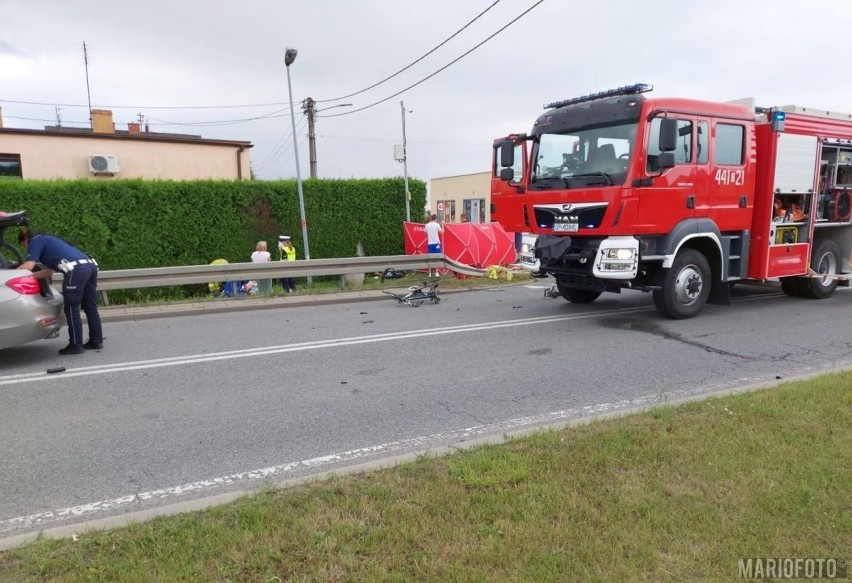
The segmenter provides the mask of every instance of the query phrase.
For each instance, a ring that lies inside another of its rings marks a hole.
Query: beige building
[[[436,214],[439,222],[461,222],[463,213],[472,223],[481,223],[490,222],[490,195],[491,171],[479,173],[431,179],[429,189],[429,214]]]
[[[92,110],[92,128],[47,127],[43,130],[5,128],[0,117],[0,177],[19,177],[25,180],[72,179],[87,178],[101,180],[131,179],[196,180],[203,179],[226,180],[251,179],[249,151],[253,144],[245,141],[211,140],[191,135],[150,132],[136,123],[128,124],[128,130],[116,130],[110,110]]]

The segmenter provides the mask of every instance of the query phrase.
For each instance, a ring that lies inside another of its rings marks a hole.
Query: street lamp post
[[[287,72],[287,77],[291,116],[295,160],[297,179],[297,187],[300,211],[300,219],[304,250],[304,254],[305,260],[310,260],[310,256],[307,227],[302,182],[300,168],[298,149],[298,138],[296,132],[296,127],[289,67],[295,61],[298,51],[292,48],[287,48],[285,54],[285,64]],[[313,284],[310,275],[307,279],[309,285]]]
[[[407,167],[407,149],[405,125],[405,118],[406,110],[404,105],[404,101],[400,101],[402,113],[402,132],[403,142],[402,146],[403,154],[404,180],[406,219],[409,223],[411,221],[410,215],[409,190]]]

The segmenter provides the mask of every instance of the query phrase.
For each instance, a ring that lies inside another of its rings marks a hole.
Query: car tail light
[[[7,281],[6,286],[23,295],[38,295],[40,292],[40,288],[38,280],[33,275],[27,275],[19,277]]]

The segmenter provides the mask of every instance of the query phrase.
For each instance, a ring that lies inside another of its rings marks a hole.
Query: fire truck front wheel
[[[708,300],[711,284],[711,272],[708,260],[702,253],[693,249],[684,249],[676,257],[671,267],[666,273],[662,289],[653,291],[654,302],[660,314],[671,319],[684,319],[693,317],[701,310]]]
[[[814,272],[825,277],[804,278],[800,285],[804,296],[817,299],[825,299],[832,295],[837,287],[838,283],[837,279],[829,276],[837,275],[841,264],[839,247],[832,240],[823,240],[817,244],[816,249],[812,257],[811,268]]]
[[[597,299],[601,294],[602,292],[598,291],[581,289],[571,287],[558,283],[557,284],[557,288],[560,294],[568,301],[572,303],[590,303]]]

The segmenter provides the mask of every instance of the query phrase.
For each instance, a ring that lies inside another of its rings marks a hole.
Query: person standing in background
[[[271,258],[266,241],[259,241],[256,246],[256,250],[251,255],[251,261],[254,263],[263,263],[270,262]],[[258,292],[267,295],[271,294],[272,279],[261,279],[258,283]]]
[[[87,349],[103,349],[102,325],[97,306],[97,281],[98,267],[96,261],[84,252],[60,237],[54,235],[34,233],[28,229],[23,229],[19,234],[18,243],[28,251],[26,261],[20,264],[19,268],[32,271],[39,262],[47,268],[33,273],[36,278],[50,278],[55,271],[63,272],[62,291],[64,302],[64,308],[69,334],[69,343],[65,348],[58,350],[60,355],[82,354]],[[86,315],[89,332],[89,338],[84,344],[82,331],[81,306]]]
[[[296,250],[292,243],[291,237],[286,235],[279,235],[279,260],[284,261],[296,261]],[[294,278],[283,278],[281,281],[283,287],[286,293],[295,293],[295,287]]]
[[[428,253],[442,253],[441,241],[440,236],[443,231],[443,227],[437,221],[437,215],[431,213],[424,228],[427,236],[427,249]],[[430,278],[436,277],[436,273],[434,269],[430,269],[429,272]]]
[[[251,261],[255,263],[262,263],[271,261],[271,256],[267,249],[267,245],[266,241],[259,241],[256,246],[256,250],[252,253],[251,257]]]
[[[437,215],[431,214],[424,228],[427,236],[427,247],[428,253],[442,253],[440,236],[443,231],[443,227],[437,222]]]

